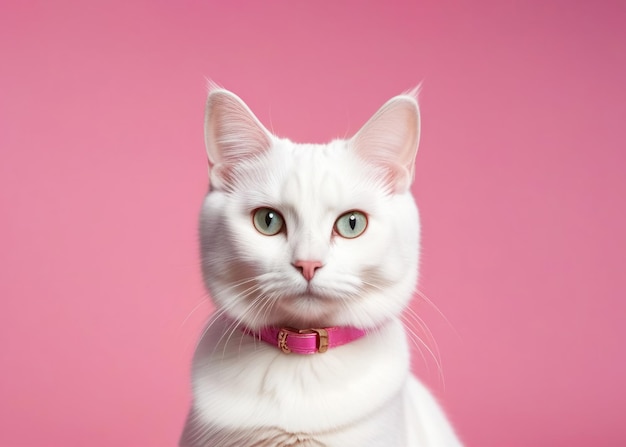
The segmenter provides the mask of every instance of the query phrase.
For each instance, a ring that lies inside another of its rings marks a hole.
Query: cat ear
[[[210,179],[212,187],[220,188],[232,182],[233,168],[240,162],[260,155],[269,149],[271,142],[271,135],[260,122],[244,102],[236,95],[226,90],[214,87],[209,94],[206,105],[205,114],[205,143],[209,161]]]
[[[420,133],[420,119],[418,103],[415,96],[418,91],[415,90],[407,94],[396,96],[383,105],[376,113],[357,133],[349,142],[352,149],[367,162],[381,169],[384,174],[384,179],[395,194],[407,191],[412,182],[414,174],[414,164],[418,146]]]

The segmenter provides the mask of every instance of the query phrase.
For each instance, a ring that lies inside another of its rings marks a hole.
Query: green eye
[[[280,213],[273,209],[269,208],[258,208],[253,215],[253,222],[256,229],[263,235],[272,236],[278,234],[284,226],[284,221]]]
[[[335,229],[340,236],[347,238],[355,238],[361,235],[365,230],[367,226],[367,218],[364,213],[357,211],[350,211],[340,216],[335,223]]]

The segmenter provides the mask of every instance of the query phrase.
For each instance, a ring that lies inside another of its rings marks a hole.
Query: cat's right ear
[[[214,88],[209,92],[205,110],[205,142],[209,163],[210,183],[213,188],[220,189],[232,184],[234,167],[244,160],[256,157],[268,150],[271,145],[271,135],[260,122],[248,107],[238,96],[224,89]]]

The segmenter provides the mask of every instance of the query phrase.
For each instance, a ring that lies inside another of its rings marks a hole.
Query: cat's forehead
[[[339,174],[339,165],[344,164],[340,152],[342,147],[331,148],[327,145],[315,145],[309,144],[305,145],[291,144],[289,166],[284,172],[283,178],[279,181],[282,198],[289,202],[295,202],[306,198],[312,200],[318,198],[323,198],[328,201],[340,194],[348,179]]]
[[[299,144],[284,140],[279,140],[264,158],[257,160],[258,165],[254,167],[256,180],[249,184],[247,189],[256,191],[249,198],[253,200],[300,210],[304,207],[323,208],[329,210],[341,210],[345,208],[363,208],[366,204],[373,205],[382,192],[367,165],[348,149],[345,141],[337,140],[327,144]]]
[[[339,208],[344,207],[346,203],[357,201],[360,196],[366,195],[371,196],[373,185],[367,180],[368,168],[355,155],[350,153],[344,141],[338,140],[325,145],[303,144],[294,144],[291,148],[292,163],[290,169],[286,170],[279,187],[281,192],[282,199],[289,203],[296,204],[303,201],[307,203],[322,203],[330,208],[335,207]]]

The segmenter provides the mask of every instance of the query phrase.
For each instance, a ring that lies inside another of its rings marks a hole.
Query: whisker
[[[226,354],[226,349],[230,340],[240,324],[245,317],[256,304],[261,297],[262,296],[257,296],[250,302],[237,318],[230,322],[228,326],[216,344],[216,349],[228,333],[228,336],[224,343],[222,357],[223,359]],[[238,295],[233,299],[233,303],[239,304],[239,298],[246,298],[260,289],[260,285],[254,285]]]
[[[452,324],[441,310],[436,306],[432,300],[427,297],[425,293],[418,289],[415,289],[414,292],[416,294],[428,305],[435,310],[440,317],[446,322],[449,327],[459,339],[462,339],[460,335]]]
[[[424,321],[411,309],[408,307],[401,317],[407,331],[411,336],[413,344],[421,353],[422,348],[426,350],[437,366],[438,376],[445,390],[445,380],[441,358],[439,349],[432,333]],[[418,330],[426,336],[426,340],[419,335]],[[428,365],[422,353],[422,357],[428,369]],[[417,325],[417,328],[416,328],[412,325]],[[430,346],[431,342],[433,346]]]
[[[439,348],[432,332],[424,321],[412,308],[407,306],[399,316],[406,330],[408,338],[411,344],[419,354],[428,371],[430,371],[429,363],[424,353],[425,351],[436,365],[439,380],[440,380],[445,389],[445,380]],[[385,301],[381,301],[381,306],[378,310],[383,313],[389,318],[394,318],[398,316],[395,309],[391,306],[387,305]],[[368,288],[381,292],[386,292],[383,288],[376,284],[368,281],[363,281],[359,288],[360,291],[364,291]],[[435,308],[439,314],[443,317],[441,312],[422,292],[418,292],[421,297]],[[345,305],[346,309],[350,310],[349,306]],[[355,301],[351,297],[349,301]]]
[[[202,306],[207,304],[208,295],[207,297],[206,293],[202,298],[193,308],[184,319],[180,325],[178,329],[182,329],[194,313]]]

